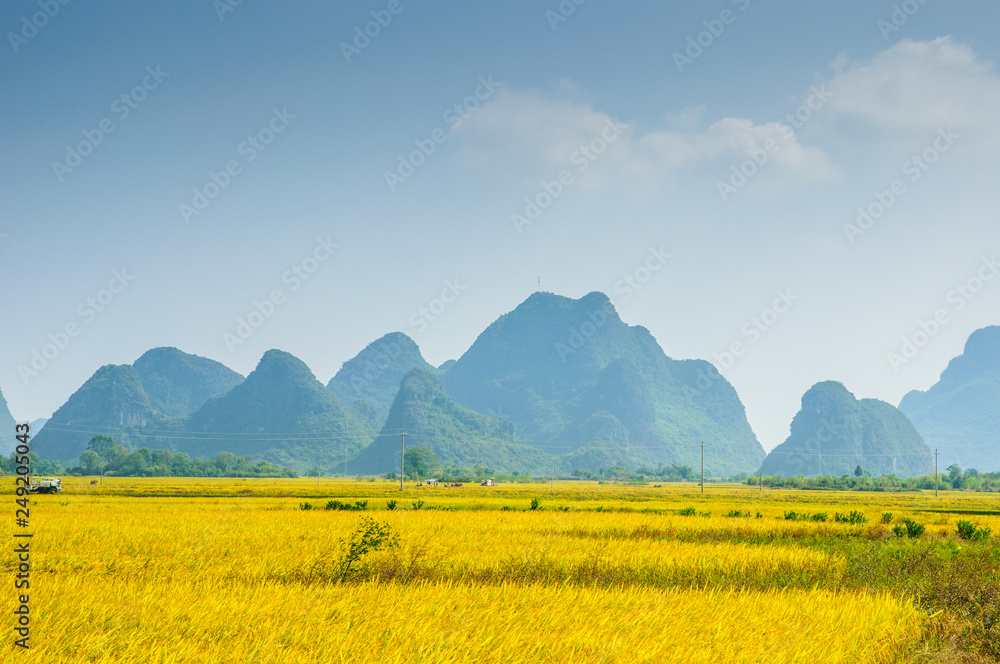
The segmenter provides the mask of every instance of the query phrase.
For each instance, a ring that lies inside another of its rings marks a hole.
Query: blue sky
[[[840,380],[857,395],[897,402],[907,390],[928,388],[974,329],[999,322],[1000,284],[989,267],[1000,246],[995,194],[1000,108],[996,34],[1000,8],[993,2],[843,2],[563,3],[566,21],[554,21],[559,2],[290,2],[60,3],[10,2],[0,9],[1,47],[0,258],[5,313],[0,348],[0,385],[18,419],[48,416],[103,363],[130,363],[150,347],[169,345],[218,360],[245,374],[274,346],[300,356],[324,383],[368,342],[395,329],[413,337],[433,364],[461,355],[487,325],[537,288],[574,297],[606,291],[627,323],[648,327],[670,357],[713,359],[737,389],[765,449],[782,442],[804,391],[819,380]],[[343,45],[378,17],[386,24],[348,60]],[[48,344],[65,345],[35,375],[23,371]],[[422,162],[401,182],[386,184],[402,158]],[[546,196],[559,192],[529,225],[515,220]],[[257,312],[259,324],[238,344],[240,322]],[[657,270],[645,272],[651,251],[670,254]],[[858,227],[859,208],[879,212],[883,213]]]

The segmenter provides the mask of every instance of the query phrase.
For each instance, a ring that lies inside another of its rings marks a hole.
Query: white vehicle
[[[29,492],[32,493],[45,494],[58,493],[62,493],[61,478],[41,477],[32,477]]]

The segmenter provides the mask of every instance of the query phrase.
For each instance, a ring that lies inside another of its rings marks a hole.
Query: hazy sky
[[[577,298],[595,289],[609,294],[626,323],[647,326],[670,357],[713,359],[736,388],[765,449],[782,442],[804,391],[819,380],[841,380],[855,395],[897,402],[907,390],[930,386],[974,329],[1000,322],[1000,281],[991,262],[1000,252],[997,196],[1000,101],[997,31],[1000,5],[990,0],[777,2],[715,0],[700,3],[559,1],[194,2],[144,3],[6,2],[0,12],[6,44],[0,48],[0,272],[4,286],[0,384],[17,418],[48,416],[103,363],[130,363],[151,347],[168,345],[216,359],[246,375],[269,347],[301,357],[324,383],[367,343],[392,330],[409,333],[434,365],[462,354],[484,328],[537,288]],[[33,376],[25,370],[48,343],[51,360]],[[736,342],[742,356],[723,355]]]

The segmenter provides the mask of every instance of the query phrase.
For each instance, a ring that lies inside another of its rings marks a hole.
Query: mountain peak
[[[941,375],[939,381],[926,391],[913,391],[904,396],[900,406],[931,446],[941,450],[941,462],[947,466],[953,463],[983,471],[995,471],[1000,469],[1000,446],[997,442],[996,432],[1000,425],[1000,326],[991,326],[977,330],[971,334],[965,345],[963,354],[952,359]]]
[[[841,382],[825,381],[813,385],[801,398],[802,407],[792,420],[789,438],[774,449],[764,461],[761,470],[764,474],[799,475],[833,474],[837,475],[850,474],[858,465],[876,475],[891,473],[906,476],[922,474],[930,468],[930,449],[904,414],[891,405],[876,399],[858,399]]]
[[[360,419],[368,424],[372,434],[377,433],[386,419],[401,382],[406,374],[417,367],[434,374],[435,369],[424,360],[416,343],[404,333],[392,331],[367,345],[359,354],[346,362],[326,387],[355,410]]]
[[[189,354],[172,347],[158,347],[145,352],[133,365],[154,409],[171,416],[180,417],[191,414],[213,396],[227,392],[244,381],[244,377],[218,362],[202,357]]]
[[[227,393],[210,399],[187,420],[187,429],[191,431],[219,435],[219,443],[241,454],[261,455],[274,463],[303,467],[310,463],[330,464],[342,461],[345,451],[357,453],[370,439],[360,424],[339,399],[319,382],[305,363],[293,355],[284,351],[273,349],[264,354],[254,371],[240,384]],[[209,445],[203,439],[179,443],[178,447],[196,456],[202,456]],[[207,451],[213,454],[218,450],[213,448]]]
[[[91,437],[97,433],[111,433],[117,441],[125,445],[146,442],[144,431],[167,431],[176,427],[177,421],[153,410],[138,373],[131,365],[105,365],[96,371],[53,415],[51,419],[33,440],[37,450],[45,458],[63,460],[76,458],[84,451]]]
[[[1000,368],[1000,326],[990,326],[974,331],[966,342],[963,355],[973,358],[976,362],[987,365],[994,370]]]
[[[609,440],[634,444],[621,455],[631,465],[665,463],[694,464],[698,458],[696,448],[702,439],[715,444],[710,467],[720,474],[733,473],[757,466],[765,453],[751,430],[736,392],[721,376],[706,387],[699,387],[699,372],[704,373],[708,363],[671,361],[647,329],[623,323],[606,294],[594,291],[576,300],[551,293],[535,293],[512,311],[499,317],[442,376],[448,395],[459,404],[480,413],[488,413],[513,422],[522,437],[550,450],[553,442],[567,452]],[[587,455],[596,464],[600,457]]]

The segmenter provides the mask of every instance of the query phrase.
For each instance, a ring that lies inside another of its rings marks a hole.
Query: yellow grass
[[[58,585],[42,586],[36,627],[41,646],[31,653],[34,662],[169,663],[429,662],[438,664],[483,661],[526,662],[683,662],[687,663],[804,662],[812,664],[890,661],[900,642],[917,634],[921,617],[911,605],[883,596],[807,592],[708,592],[509,585],[483,586],[444,583],[301,587],[267,583],[246,586],[216,581],[118,581],[75,576]]]
[[[444,512],[426,510],[382,512],[376,515],[402,535],[400,548],[372,555],[376,575],[392,577],[484,582],[504,580],[646,585],[771,584],[775,578],[808,586],[836,577],[844,561],[813,549],[726,542],[687,542],[657,536],[655,529],[691,525],[707,529],[711,519],[635,514],[535,512]],[[40,530],[34,562],[36,572],[112,574],[119,578],[201,576],[257,582],[270,580],[314,582],[326,580],[327,562],[339,555],[338,543],[359,526],[359,512],[301,511],[296,503],[263,499],[255,503],[183,498],[166,502],[136,498],[85,499],[69,496],[58,503],[49,499],[34,509]],[[770,526],[784,528],[785,521],[770,521]],[[629,537],[607,536],[620,531],[628,532]]]
[[[496,659],[511,662],[890,662],[916,637],[926,616],[901,598],[838,589],[846,560],[807,543],[851,536],[880,542],[890,534],[878,519],[883,511],[928,524],[928,537],[954,538],[954,521],[963,517],[1000,532],[997,516],[954,514],[954,510],[996,511],[996,499],[988,494],[873,494],[767,491],[741,486],[711,486],[704,497],[689,485],[628,487],[579,483],[429,489],[375,482],[317,480],[108,479],[99,487],[82,478],[65,478],[66,494],[32,498],[32,649],[29,657],[13,648],[8,637],[0,648],[5,662],[463,662]],[[400,547],[371,554],[359,583],[338,584],[331,573],[343,539],[356,529],[364,515],[388,523],[400,536]],[[783,520],[787,510],[834,513],[861,510],[870,520],[865,526]],[[370,501],[364,513],[322,510],[330,499]],[[11,589],[0,597],[0,610],[10,617],[15,598]],[[12,542],[12,522],[0,520],[0,535]],[[7,579],[14,571],[12,556],[0,562]],[[531,497],[541,497],[543,510],[527,511]],[[712,516],[679,516],[684,506]],[[724,518],[736,509],[755,515],[750,518]],[[388,500],[398,500],[397,510],[385,511]],[[413,500],[424,500],[423,510],[412,510]],[[299,509],[307,500],[317,509]]]

